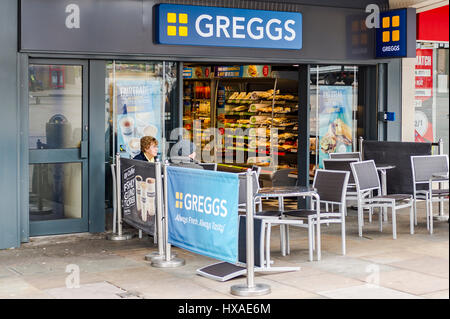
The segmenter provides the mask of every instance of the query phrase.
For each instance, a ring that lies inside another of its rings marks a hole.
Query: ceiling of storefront
[[[389,0],[389,5],[391,9],[411,7],[416,8],[417,12],[417,13],[430,10],[436,8],[449,4],[449,0]]]

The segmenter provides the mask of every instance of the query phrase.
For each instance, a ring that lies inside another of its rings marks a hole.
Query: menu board
[[[162,97],[162,84],[160,80],[151,79],[127,78],[117,78],[116,83],[117,113],[117,147],[118,151],[122,157],[132,158],[140,153],[140,138],[144,136],[152,136],[156,138],[161,145],[161,121]]]

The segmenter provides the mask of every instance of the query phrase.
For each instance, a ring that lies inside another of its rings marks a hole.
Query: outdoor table
[[[387,170],[392,169],[393,169],[397,166],[393,165],[385,164],[376,164],[376,169],[380,172],[381,178],[381,195],[387,195],[387,178],[386,176]],[[384,221],[386,222],[388,219],[387,214],[387,210],[386,208],[382,208],[383,210]]]
[[[278,186],[276,187],[268,187],[262,188],[254,195],[255,199],[260,198],[266,198],[270,197],[279,199],[279,210],[284,212],[284,206],[283,199],[286,197],[312,197],[316,198],[318,211],[320,208],[320,197],[314,188],[305,186]],[[268,224],[269,233],[270,235],[270,224],[278,224],[283,225],[280,230],[281,244],[281,252],[282,256],[286,256],[286,250],[290,250],[288,248],[289,242],[287,242],[287,225],[292,224],[292,220],[272,219],[268,219],[264,221]],[[267,268],[270,264],[270,242],[266,239],[266,248]],[[317,222],[317,243],[318,255],[320,255],[320,224]],[[304,221],[298,220],[299,225]]]

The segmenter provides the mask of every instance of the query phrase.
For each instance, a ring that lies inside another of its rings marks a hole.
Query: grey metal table
[[[280,211],[284,211],[284,197],[312,197],[316,199],[318,204],[316,207],[318,211],[318,221],[320,217],[319,211],[320,207],[320,197],[314,188],[303,186],[279,186],[277,187],[269,187],[261,188],[255,195],[255,200],[258,198],[278,198],[279,202],[278,205]],[[281,244],[281,252],[282,256],[286,256],[286,251],[289,251],[289,243],[287,240],[287,233],[288,231],[287,226],[290,224],[303,224],[303,220],[289,220],[289,221],[278,218],[264,218],[263,221],[267,226],[266,255],[266,267],[270,269],[270,239],[270,229],[272,224],[276,224],[283,225],[280,230]],[[320,250],[320,223],[317,223],[317,251],[318,259],[320,260],[321,251]]]

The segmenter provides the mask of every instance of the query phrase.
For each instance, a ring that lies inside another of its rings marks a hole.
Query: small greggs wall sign
[[[160,4],[155,7],[155,42],[159,44],[211,46],[244,47],[282,49],[302,49],[302,14],[294,12],[285,12],[228,8],[184,5]]]
[[[402,57],[415,57],[416,47],[416,13],[414,8],[409,8],[407,9],[401,9],[390,11],[380,13],[380,24],[376,32],[376,57],[379,58]]]

